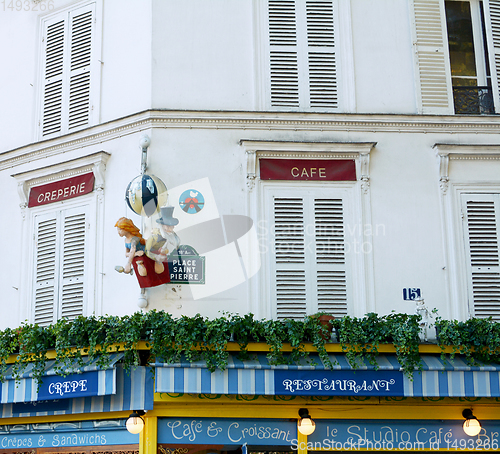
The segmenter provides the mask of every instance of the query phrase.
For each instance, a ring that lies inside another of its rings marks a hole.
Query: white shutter
[[[44,84],[43,91],[41,128],[43,137],[44,136],[62,132],[63,104],[64,78],[64,60],[66,40],[66,21],[63,19],[59,19],[45,24],[43,40],[44,46],[44,75],[43,80]]]
[[[94,19],[92,10],[87,10],[83,12],[79,11],[70,13],[70,51],[69,98],[68,129],[71,130],[89,124],[90,119],[91,67],[92,33]]]
[[[92,83],[91,73],[95,16],[95,10],[94,3],[75,10],[63,11],[57,17],[46,20],[42,23],[43,31],[43,90],[41,112],[41,133],[43,137],[57,136],[91,124],[92,103],[91,105]]]
[[[499,79],[500,69],[500,0],[490,0],[484,2],[485,8],[485,21],[489,55],[490,70],[492,79],[492,84],[493,96],[495,108],[495,112],[500,113],[500,83]]]
[[[33,309],[34,313],[33,318],[35,323],[44,326],[51,324],[61,318],[73,319],[79,315],[83,315],[86,301],[85,283],[86,271],[86,260],[88,213],[87,206],[57,211],[49,214],[35,216],[35,258]]]
[[[306,315],[307,307],[306,251],[305,246],[304,215],[304,202],[302,198],[280,197],[274,197],[274,223],[275,283],[277,315],[278,319],[289,318],[302,318]]]
[[[416,63],[417,71],[416,78],[418,82],[419,100],[419,106],[421,113],[432,113],[451,114],[455,111],[453,109],[451,77],[445,21],[444,0],[412,0],[413,6],[413,36],[416,55]]]
[[[85,299],[85,290],[84,285],[85,273],[86,239],[87,225],[86,212],[79,208],[63,212],[62,227],[62,242],[61,267],[60,318],[73,319],[79,315],[83,314]]]
[[[492,317],[496,320],[500,320],[500,281],[499,240],[500,236],[499,225],[500,202],[499,195],[493,194],[462,194],[462,207],[464,219],[464,233],[466,246],[469,286],[469,308],[472,315],[479,318]]]
[[[57,234],[57,219],[55,214],[35,216],[35,237],[34,286],[33,305],[34,313],[33,317],[34,323],[44,326],[51,324],[54,320],[58,290],[58,278],[59,272]]]
[[[341,197],[330,197],[327,191],[297,191],[273,189],[271,198],[272,210],[273,260],[271,277],[273,287],[272,296],[276,304],[276,315],[278,319],[294,318],[298,319],[318,311],[325,311],[340,317],[347,314],[349,291],[347,271],[348,265],[346,260],[344,201]]]
[[[270,57],[270,62],[271,106],[299,107],[299,92],[298,55],[296,29],[295,0],[269,0],[268,7],[269,29]]]
[[[344,210],[342,199],[314,199],[315,237],[316,265],[317,297],[317,311],[324,311],[339,317],[347,315],[347,279],[346,272]]]
[[[309,97],[310,107],[335,108],[338,106],[337,97],[337,64],[336,60],[334,6],[332,1],[328,0],[306,1],[307,38],[308,49],[309,91]]]
[[[333,0],[268,0],[269,39],[270,59],[270,107],[282,107],[308,109],[338,108],[337,73],[337,58],[335,34],[336,13]]]

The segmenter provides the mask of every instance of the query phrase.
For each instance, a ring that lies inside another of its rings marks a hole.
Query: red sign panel
[[[355,160],[345,160],[296,159],[292,160],[284,159],[260,159],[260,176],[261,180],[298,180],[321,181],[356,181]]]
[[[33,207],[61,201],[84,195],[93,191],[95,178],[93,173],[89,173],[66,179],[31,188],[28,203],[28,207]]]

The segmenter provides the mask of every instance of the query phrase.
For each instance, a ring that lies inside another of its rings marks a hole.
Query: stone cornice
[[[440,187],[444,196],[447,192],[449,181],[449,160],[500,160],[500,144],[456,144],[436,143],[433,147],[436,151],[439,163]]]
[[[191,111],[159,110],[148,110],[57,138],[34,143],[12,150],[0,153],[0,169],[14,167],[38,159],[77,149],[86,146],[90,146],[127,135],[138,133],[155,128],[170,128],[227,129],[277,131],[319,131],[332,132],[337,131],[416,133],[423,133],[500,134],[500,116],[467,117],[459,116],[357,114],[335,114],[268,112]]]

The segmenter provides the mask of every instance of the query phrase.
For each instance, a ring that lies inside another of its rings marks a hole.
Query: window
[[[90,3],[71,10],[66,10],[42,19],[42,80],[39,124],[41,137],[48,138],[68,133],[93,124],[93,114],[96,109],[95,103],[98,79],[95,66],[97,59],[95,55],[97,46],[95,42],[96,30],[95,3]]]
[[[369,160],[373,143],[299,142],[244,140],[240,142],[247,154],[247,179],[249,191],[249,216],[255,219],[261,247],[261,269],[251,281],[250,294],[251,310],[258,317],[272,317],[280,319],[301,319],[306,315],[324,311],[340,316],[347,315],[361,316],[374,310],[374,301],[372,243],[373,236],[384,233],[371,226]]]
[[[271,234],[272,276],[274,283],[272,287],[272,300],[276,302],[276,314],[277,319],[292,318],[302,318],[306,315],[321,311],[325,311],[339,317],[347,314],[352,299],[350,263],[351,251],[355,243],[349,240],[348,233],[353,231],[349,207],[349,191],[322,187],[297,188],[285,188],[272,185],[265,187],[265,212],[271,214]],[[349,228],[344,228],[348,219]]]
[[[21,251],[23,275],[21,319],[44,326],[51,324],[62,318],[73,319],[80,315],[100,314],[102,302],[102,282],[104,195],[105,166],[110,155],[102,151],[75,159],[13,175],[18,184],[22,215],[24,221]]]
[[[464,220],[464,242],[466,246],[466,250],[468,277],[468,289],[469,311],[472,316],[483,318],[490,317],[500,322],[500,260],[499,255],[500,221],[500,194],[474,194],[466,193],[461,196],[462,208],[462,216]]]
[[[446,0],[445,5],[448,41],[455,113],[474,114],[490,114],[495,113],[492,94],[491,76],[488,58],[484,13],[484,6],[482,1],[466,1]]]
[[[41,214],[34,217],[34,230],[35,246],[34,250],[33,321],[43,326],[56,322],[60,318],[72,319],[83,314],[86,301],[85,286],[85,281],[87,269],[86,260],[88,244],[87,234],[89,230],[88,221],[88,205],[75,208],[59,210],[46,214]]]
[[[337,2],[333,0],[268,0],[267,18],[268,22],[269,88],[269,103],[271,108],[311,110],[337,109],[339,105],[339,95],[341,91],[339,86],[338,17]]]
[[[491,114],[500,111],[500,100],[498,94],[498,73],[500,69],[500,0],[413,0],[414,40],[416,51],[417,74],[420,108],[421,113]]]
[[[439,160],[441,198],[442,202],[444,234],[443,239],[446,261],[443,271],[447,273],[447,290],[450,300],[451,318],[462,320],[472,316],[482,318],[491,316],[496,320],[500,320],[500,263],[499,254],[500,188],[497,177],[500,171],[500,146],[479,144],[434,144]]]

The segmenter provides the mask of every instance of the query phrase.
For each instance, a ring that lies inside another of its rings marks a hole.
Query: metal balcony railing
[[[493,99],[492,88],[488,86],[454,86],[453,90],[455,113],[458,114],[465,114],[486,115],[495,114],[495,111]]]

